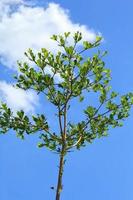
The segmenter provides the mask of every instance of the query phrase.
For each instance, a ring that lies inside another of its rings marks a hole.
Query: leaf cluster
[[[35,91],[39,94],[41,93],[45,95],[49,102],[56,106],[57,110],[57,115],[59,123],[60,131],[56,134],[51,131],[45,116],[43,115],[32,116],[31,121],[29,118],[22,110],[17,112],[15,117],[11,110],[6,104],[1,104],[0,111],[0,132],[5,133],[10,129],[16,131],[18,136],[24,139],[24,133],[31,134],[41,131],[40,138],[43,141],[38,144],[39,147],[46,147],[53,151],[60,153],[62,145],[65,146],[65,150],[66,152],[75,147],[79,149],[87,144],[87,142],[91,143],[95,138],[108,135],[108,131],[111,127],[115,128],[116,127],[122,126],[122,121],[129,116],[130,109],[133,103],[133,93],[126,94],[118,98],[118,94],[112,90],[109,84],[111,79],[110,70],[106,68],[103,58],[107,52],[100,52],[99,50],[91,57],[87,56],[88,51],[99,46],[101,42],[102,38],[98,35],[95,41],[91,43],[87,41],[83,41],[81,32],[77,32],[71,37],[70,31],[61,35],[53,35],[51,39],[57,42],[61,50],[56,54],[53,53],[44,48],[36,54],[30,48],[24,55],[30,60],[30,64],[26,63],[18,62],[20,74],[15,76],[16,82],[16,87],[26,90],[31,89]],[[74,97],[79,99],[79,103],[83,101],[86,96],[89,92],[98,93],[99,97],[98,101],[100,106],[96,107],[90,105],[83,111],[86,119],[79,122],[80,123],[75,124],[71,122],[67,123],[67,114],[68,109],[71,109],[71,101]],[[73,40],[73,44],[69,43],[69,37]],[[48,68],[51,73],[46,73]],[[78,46],[82,44],[82,49]]]

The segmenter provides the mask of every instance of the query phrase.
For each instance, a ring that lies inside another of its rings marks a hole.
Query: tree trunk
[[[62,182],[63,171],[64,165],[64,153],[63,150],[60,156],[59,172],[58,175],[58,180],[56,192],[56,200],[60,200],[60,195],[63,187]]]

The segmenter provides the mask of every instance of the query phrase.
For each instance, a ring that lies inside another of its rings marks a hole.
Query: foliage
[[[57,42],[60,49],[56,54],[53,53],[44,48],[36,55],[30,48],[25,54],[32,64],[18,62],[20,73],[19,75],[15,76],[17,87],[25,90],[32,89],[38,94],[42,93],[47,97],[48,101],[56,107],[60,131],[56,133],[52,132],[45,116],[43,115],[32,116],[31,121],[29,118],[22,110],[18,112],[14,115],[10,108],[8,108],[6,104],[1,104],[0,111],[0,132],[5,134],[8,130],[12,129],[17,132],[17,136],[24,138],[24,134],[32,134],[40,131],[40,135],[41,141],[38,145],[38,147],[46,147],[52,151],[59,153],[60,156],[64,156],[70,149],[75,148],[79,149],[89,143],[91,143],[98,137],[106,136],[110,127],[117,127],[122,126],[122,121],[129,116],[129,112],[132,104],[133,104],[133,93],[126,94],[120,97],[116,92],[112,91],[109,84],[111,79],[110,70],[105,68],[105,64],[103,58],[106,52],[102,53],[98,50],[92,57],[86,57],[88,51],[100,45],[102,38],[97,36],[96,41],[92,43],[82,40],[82,35],[80,32],[76,32],[73,36],[73,44],[71,45],[68,41],[70,36],[71,40],[72,40],[70,32],[63,35],[53,35],[51,39]],[[77,123],[67,122],[67,114],[69,109],[71,109],[71,103],[72,99],[77,98],[79,99],[79,103],[83,101],[90,92],[98,93],[99,97],[98,101],[99,105],[97,108],[90,104],[84,111],[85,119]],[[50,75],[45,71],[48,66],[51,71]],[[58,75],[59,81],[54,78]],[[78,46],[82,44],[82,49]]]

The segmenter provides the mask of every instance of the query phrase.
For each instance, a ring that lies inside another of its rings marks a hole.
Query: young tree
[[[20,72],[19,76],[15,76],[16,80],[16,87],[20,88],[24,90],[32,89],[37,92],[37,94],[43,93],[51,104],[55,106],[57,111],[56,118],[58,120],[59,128],[56,133],[52,131],[48,122],[44,114],[30,117],[25,114],[23,110],[21,110],[14,114],[8,106],[4,103],[1,104],[0,111],[0,132],[4,134],[11,129],[16,130],[17,135],[23,139],[25,134],[32,134],[40,131],[40,137],[42,142],[38,144],[38,147],[45,147],[58,154],[60,159],[56,194],[56,200],[60,200],[60,196],[62,189],[62,181],[65,157],[70,150],[75,149],[80,149],[88,144],[92,143],[94,139],[101,137],[106,136],[110,127],[117,127],[122,126],[122,121],[129,116],[129,112],[132,104],[133,104],[133,93],[129,93],[118,98],[118,94],[110,89],[109,83],[111,79],[110,76],[110,70],[105,68],[105,64],[102,59],[106,52],[102,53],[98,50],[96,54],[88,58],[87,55],[88,50],[92,49],[100,45],[102,38],[98,36],[95,42],[91,43],[87,41],[82,41],[82,35],[80,32],[76,32],[70,40],[73,38],[73,45],[70,45],[68,41],[70,36],[69,32],[62,35],[53,35],[51,38],[57,42],[61,50],[56,55],[43,48],[36,56],[30,48],[25,54],[28,59],[32,62],[34,67],[27,63],[18,63]],[[75,123],[68,120],[71,109],[71,103],[74,98],[79,98],[79,103],[85,100],[88,94],[93,92],[97,94],[97,107],[93,105],[89,105],[83,111],[85,118],[81,121]],[[46,71],[47,66],[51,71],[50,75]],[[55,80],[56,75],[59,77],[60,81]],[[76,45],[79,43],[80,47]]]

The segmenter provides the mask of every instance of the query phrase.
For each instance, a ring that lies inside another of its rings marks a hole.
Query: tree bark
[[[62,127],[61,115],[60,111],[60,107],[58,108],[59,110],[59,122],[60,128],[62,139],[62,148],[60,154],[60,161],[59,166],[58,179],[56,193],[56,200],[60,200],[60,197],[62,189],[63,189],[62,180],[64,168],[64,159],[66,151],[66,131],[67,115],[67,101],[64,108],[64,127]]]
[[[62,146],[62,151],[60,155],[60,162],[59,167],[58,180],[56,192],[56,200],[60,200],[60,195],[63,187],[62,182],[63,171],[64,165],[64,150]]]

